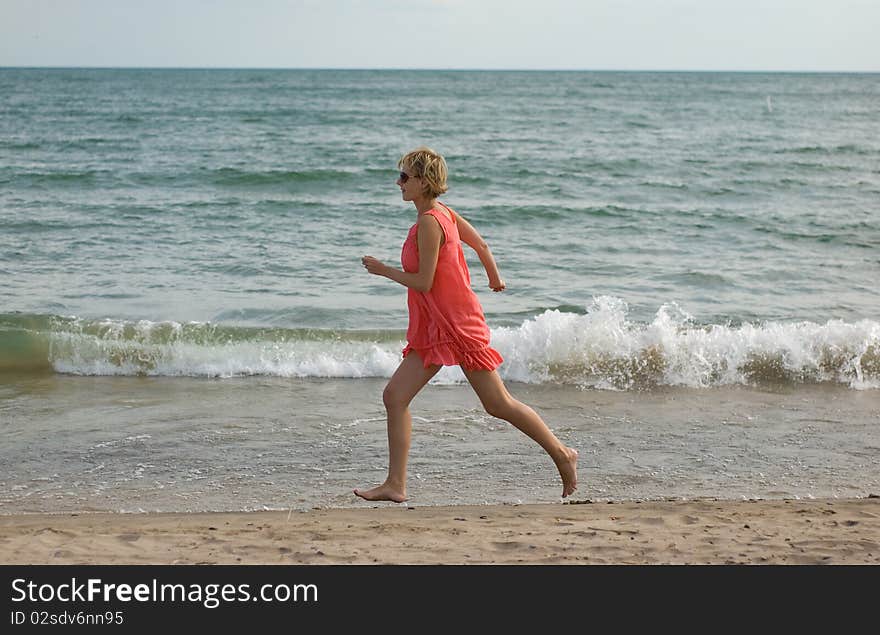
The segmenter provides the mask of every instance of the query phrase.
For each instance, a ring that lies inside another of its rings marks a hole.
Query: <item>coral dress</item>
[[[407,345],[402,352],[404,357],[414,350],[419,354],[426,368],[431,365],[459,365],[469,370],[495,370],[503,361],[501,355],[489,346],[490,335],[479,300],[471,288],[469,272],[463,252],[455,215],[447,206],[440,204],[448,213],[452,220],[437,208],[425,212],[437,219],[446,238],[440,248],[435,276],[430,292],[420,292],[408,288],[409,325],[407,332]],[[417,237],[417,223],[411,228],[402,248],[401,261],[405,272],[418,272],[419,260]]]

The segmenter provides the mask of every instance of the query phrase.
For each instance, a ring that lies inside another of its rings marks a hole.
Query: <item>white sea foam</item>
[[[779,322],[699,325],[675,303],[661,306],[650,323],[630,321],[625,301],[604,295],[594,299],[583,314],[548,310],[516,327],[493,328],[492,344],[506,359],[500,371],[505,379],[531,383],[563,383],[620,390],[660,385],[706,387],[737,384],[835,382],[857,389],[880,389],[880,322],[865,319],[851,324],[835,319],[822,324],[810,322]],[[50,360],[57,372],[87,375],[140,375],[229,377],[255,375],[339,378],[389,377],[397,367],[404,342],[388,337],[371,340],[355,333],[304,337],[298,332],[245,330],[202,324],[103,321],[66,326],[51,333]],[[459,368],[444,368],[434,381],[442,384],[465,381]]]
[[[500,328],[493,334],[495,343],[506,359],[508,378],[529,382],[565,381],[603,387],[629,388],[644,385],[675,385],[697,387],[776,381],[827,381],[844,383],[854,388],[877,388],[880,371],[880,323],[868,319],[849,324],[836,319],[823,324],[805,322],[699,326],[675,304],[663,305],[649,325],[628,321],[626,304],[618,298],[600,297],[595,299],[585,315],[548,311],[516,328]]]

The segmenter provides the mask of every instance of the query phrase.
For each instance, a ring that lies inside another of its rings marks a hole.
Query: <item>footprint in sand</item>
[[[660,517],[637,517],[636,521],[644,524],[657,526],[658,525],[665,525],[666,522],[664,518]]]
[[[522,548],[523,544],[519,542],[513,541],[509,541],[507,542],[492,542],[493,546],[500,550],[512,550]]]

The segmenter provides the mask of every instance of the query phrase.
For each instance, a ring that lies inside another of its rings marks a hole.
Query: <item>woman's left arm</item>
[[[419,256],[419,268],[417,272],[408,272],[388,266],[371,256],[363,256],[362,263],[369,273],[386,277],[402,285],[420,292],[428,292],[432,287],[438,261],[440,245],[443,238],[443,232],[437,219],[427,213],[419,218],[417,233]]]
[[[503,291],[506,287],[505,283],[501,277],[496,262],[489,246],[476,229],[456,212],[455,214],[461,240],[472,248],[477,254],[487,274],[489,282],[489,286],[493,291],[498,292]]]

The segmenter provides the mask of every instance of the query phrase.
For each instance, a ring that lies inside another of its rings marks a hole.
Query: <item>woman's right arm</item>
[[[488,245],[475,228],[456,212],[454,212],[459,231],[459,235],[462,241],[470,246],[477,254],[487,274],[489,282],[489,287],[494,291],[499,292],[505,290],[505,284],[501,276],[493,255]]]
[[[386,265],[372,256],[366,256],[362,257],[362,263],[369,273],[386,277],[402,285],[420,292],[429,292],[432,287],[437,266],[440,246],[443,235],[442,230],[436,218],[426,214],[419,218],[417,236],[419,256],[419,268],[417,272],[408,272]]]

